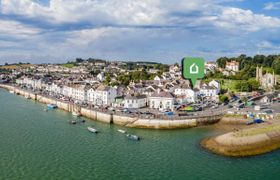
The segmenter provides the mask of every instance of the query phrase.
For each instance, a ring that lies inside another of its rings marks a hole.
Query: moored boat
[[[127,134],[127,137],[132,140],[139,141],[140,139],[140,137],[135,135]]]
[[[78,117],[82,115],[78,112],[73,111],[72,114],[73,116],[77,116]]]
[[[11,90],[12,91],[8,91],[12,94],[15,93],[15,92]]]
[[[124,130],[119,129],[118,132],[125,134],[127,132]]]
[[[50,109],[54,109],[57,108],[57,105],[53,104],[49,104],[46,106]]]
[[[92,132],[93,133],[98,133],[98,132],[95,128],[91,127],[87,127],[88,131]]]
[[[77,124],[77,121],[73,120],[69,120],[69,124]]]

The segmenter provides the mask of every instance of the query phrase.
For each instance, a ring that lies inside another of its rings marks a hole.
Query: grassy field
[[[229,89],[230,91],[237,92],[237,91],[236,87],[235,89],[236,83],[244,81],[242,82],[246,82],[246,80],[238,80],[222,79],[213,79],[219,81],[221,84],[221,88],[226,90]],[[212,79],[208,79],[208,81],[214,80]]]
[[[61,65],[65,67],[68,68],[72,68],[76,65],[69,63]]]
[[[21,68],[27,68],[33,65],[29,64],[22,64],[20,65],[8,65],[0,66],[0,69],[6,69],[11,70]]]
[[[235,137],[241,137],[252,136],[260,134],[262,134],[275,131],[280,131],[280,125],[274,125],[272,126],[268,126],[259,128],[255,128],[243,130],[235,133],[234,134]]]

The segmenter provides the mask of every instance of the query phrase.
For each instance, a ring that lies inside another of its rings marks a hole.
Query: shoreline
[[[14,91],[14,94],[24,96],[44,104],[56,104],[58,108],[69,112],[78,111],[82,114],[81,115],[90,119],[109,124],[110,123],[126,127],[133,128],[155,129],[157,130],[180,129],[205,126],[209,124],[215,124],[210,128],[222,130],[222,135],[207,138],[201,141],[200,145],[204,148],[214,153],[221,155],[235,157],[251,156],[266,153],[280,148],[280,124],[275,124],[252,126],[249,128],[245,126],[246,120],[239,117],[234,118],[234,117],[217,116],[205,117],[200,117],[188,119],[173,120],[159,119],[147,119],[122,115],[84,108],[69,102],[65,102],[48,97],[23,90],[12,86],[0,84],[0,88],[2,88],[10,91]],[[264,133],[259,133],[247,136],[242,134],[249,134],[258,130],[266,132]],[[274,131],[269,131],[270,127]],[[275,125],[278,128],[275,130]]]
[[[213,153],[225,156],[236,157],[253,156],[270,152],[280,148],[280,124],[274,124],[272,125],[265,125],[249,128],[244,128],[240,130],[231,131],[214,137],[210,137],[203,140],[200,143],[201,146],[206,149]]]
[[[10,91],[14,91],[14,93],[22,96],[29,97],[34,100],[46,104],[57,104],[58,108],[69,112],[78,111],[82,114],[81,115],[90,119],[110,124],[115,124],[127,127],[134,128],[155,129],[159,130],[172,129],[182,129],[196,127],[205,125],[212,124],[219,122],[223,115],[217,115],[200,117],[196,117],[181,119],[174,119],[170,120],[166,119],[155,119],[157,118],[152,119],[137,117],[125,116],[124,114],[120,114],[104,112],[81,107],[72,103],[64,102],[60,100],[56,100],[42,95],[20,89],[13,86],[8,85],[4,84],[0,84],[0,88],[2,88]]]

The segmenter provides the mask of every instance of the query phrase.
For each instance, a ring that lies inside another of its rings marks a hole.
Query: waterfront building
[[[215,87],[216,89],[216,94],[219,94],[221,89],[220,83],[218,82],[219,81],[213,80],[209,82],[209,86]]]
[[[126,97],[125,95],[124,102],[124,107],[127,108],[142,108],[147,106],[147,96],[145,95],[127,95]]]
[[[162,111],[163,110],[172,110],[174,109],[175,99],[174,95],[168,92],[163,91],[159,92],[160,91],[153,93],[149,98],[149,107],[153,109],[157,109]]]
[[[93,104],[94,104],[95,100],[95,89],[91,87],[87,92],[87,99],[88,103]]]
[[[208,84],[204,84],[199,90],[200,91],[200,95],[209,99],[217,101],[215,100],[218,100],[218,92],[216,87],[207,85]]]
[[[101,85],[96,89],[95,94],[95,98],[94,96],[95,103],[93,104],[99,105],[103,105],[108,106],[112,104],[117,96],[117,92],[115,88],[108,86]]]

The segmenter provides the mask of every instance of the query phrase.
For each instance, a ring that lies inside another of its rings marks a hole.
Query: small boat
[[[88,131],[92,132],[93,133],[98,133],[98,131],[92,127],[87,127]]]
[[[72,114],[73,116],[77,116],[77,117],[81,116],[81,114],[77,112],[73,111]]]
[[[125,134],[127,132],[124,130],[119,129],[118,132]]]
[[[127,137],[132,140],[139,141],[140,139],[141,138],[135,135],[127,134]]]
[[[77,124],[77,121],[73,120],[69,120],[69,124],[74,124],[72,125]]]
[[[45,112],[48,112],[48,109],[44,109]]]
[[[24,97],[27,99],[31,99],[31,97],[27,95]]]
[[[10,90],[12,91],[8,91],[12,94],[14,94],[14,91]]]
[[[53,109],[57,108],[57,105],[53,104],[49,104],[47,105],[48,109]]]

